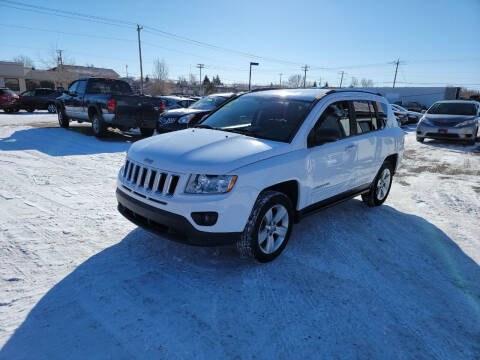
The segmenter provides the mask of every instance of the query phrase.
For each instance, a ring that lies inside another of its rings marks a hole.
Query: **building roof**
[[[71,73],[75,73],[81,76],[94,76],[112,78],[119,78],[119,74],[114,71],[115,70],[104,68],[92,67],[82,66],[66,65],[62,65],[62,69],[67,71]],[[57,71],[58,67],[53,67],[55,68],[49,69],[49,71]]]

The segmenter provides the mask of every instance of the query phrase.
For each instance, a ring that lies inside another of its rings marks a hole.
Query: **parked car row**
[[[408,110],[401,106],[396,104],[391,104],[392,109],[397,120],[400,126],[402,126],[411,123],[417,123],[422,116],[422,113]]]

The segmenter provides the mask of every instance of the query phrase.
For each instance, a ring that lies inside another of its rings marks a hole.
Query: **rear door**
[[[329,105],[322,114],[308,136],[307,167],[309,169],[310,181],[310,195],[308,201],[309,205],[313,204],[339,194],[340,194],[352,189],[353,166],[356,156],[356,146],[352,140],[352,128],[353,120],[351,117],[351,108],[348,101],[339,101]],[[313,134],[317,128],[331,129],[337,131],[339,136],[340,140],[319,145],[312,144]]]
[[[382,138],[380,132],[385,126],[385,120],[383,116],[377,112],[377,106],[375,102],[364,100],[354,100],[352,103],[353,116],[355,125],[354,129],[355,133],[354,141],[357,147],[357,158],[354,164],[354,186],[362,186],[371,183],[376,175],[383,161],[383,154],[384,152]]]

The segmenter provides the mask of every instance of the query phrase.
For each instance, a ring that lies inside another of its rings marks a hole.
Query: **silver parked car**
[[[476,101],[454,100],[449,101],[440,101],[433,104],[424,114],[417,126],[416,135],[417,141],[423,142],[425,138],[442,139],[461,140],[473,145],[476,140],[478,132],[480,113],[480,103]]]

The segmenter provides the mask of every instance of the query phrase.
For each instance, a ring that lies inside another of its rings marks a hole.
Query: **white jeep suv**
[[[196,127],[160,135],[136,142],[128,151],[126,162],[118,174],[117,198],[119,211],[132,222],[151,231],[164,233],[173,229],[175,239],[194,245],[218,245],[235,243],[242,254],[252,256],[261,262],[271,261],[280,254],[285,247],[292,231],[293,224],[312,211],[360,195],[368,207],[382,204],[388,195],[394,174],[400,163],[404,147],[404,136],[385,98],[368,92],[348,90],[304,89],[285,89],[250,92],[234,98],[208,116]]]

